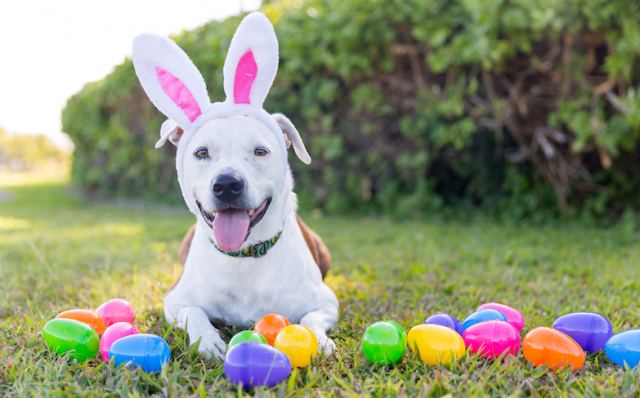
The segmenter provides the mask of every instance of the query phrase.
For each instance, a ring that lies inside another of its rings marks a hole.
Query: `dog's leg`
[[[319,349],[327,354],[332,354],[336,349],[335,343],[327,336],[326,332],[330,330],[335,324],[338,318],[338,302],[336,296],[328,286],[324,285],[325,295],[324,305],[320,308],[306,314],[301,318],[300,323],[313,331],[317,338]]]
[[[328,337],[326,333],[335,323],[336,319],[336,315],[333,314],[334,311],[321,309],[308,313],[301,319],[300,323],[313,331],[317,338],[319,350],[324,352],[327,354],[331,354],[335,351],[336,347],[335,343]]]
[[[191,345],[198,344],[198,351],[203,354],[209,360],[213,355],[222,361],[226,350],[226,345],[220,336],[219,332],[211,323],[206,314],[201,308],[193,306],[178,307],[174,313],[165,304],[167,319],[171,322],[176,322],[176,326],[185,330],[189,336],[189,341]]]

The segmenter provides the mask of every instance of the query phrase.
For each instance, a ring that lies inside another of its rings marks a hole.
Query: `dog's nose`
[[[213,193],[216,198],[224,202],[230,202],[238,199],[243,194],[245,186],[244,180],[238,176],[233,174],[221,174],[215,181],[213,187]]]

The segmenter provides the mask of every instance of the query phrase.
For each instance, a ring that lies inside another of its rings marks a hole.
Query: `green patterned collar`
[[[213,246],[220,252],[229,256],[234,257],[246,258],[249,257],[257,258],[265,256],[270,249],[276,244],[282,235],[282,231],[279,231],[275,236],[268,240],[259,242],[241,250],[231,251],[225,251],[219,248],[213,240],[209,239]]]

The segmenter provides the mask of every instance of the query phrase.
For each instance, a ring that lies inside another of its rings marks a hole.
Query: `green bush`
[[[622,0],[306,0],[265,2],[264,8],[275,24],[280,43],[281,67],[265,108],[289,115],[302,133],[314,161],[309,168],[292,161],[303,203],[333,211],[381,211],[404,215],[451,208],[482,208],[517,218],[564,213],[615,217],[630,209],[640,208],[640,174],[635,170],[640,151],[640,5]],[[63,126],[77,144],[72,178],[90,192],[109,195],[146,195],[178,200],[172,149],[153,150],[162,117],[147,101],[136,80],[129,60],[100,82],[92,83],[70,99],[63,113]],[[213,100],[222,99],[221,70],[228,44],[240,18],[234,17],[222,22],[213,22],[175,38],[203,73]]]

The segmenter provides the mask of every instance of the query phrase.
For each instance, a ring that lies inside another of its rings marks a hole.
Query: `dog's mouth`
[[[272,198],[268,197],[259,206],[253,209],[247,209],[229,208],[213,212],[206,211],[201,203],[196,199],[196,203],[205,221],[213,230],[217,245],[221,250],[228,251],[234,251],[240,249],[242,245],[250,234],[252,228],[261,221],[269,207]]]

